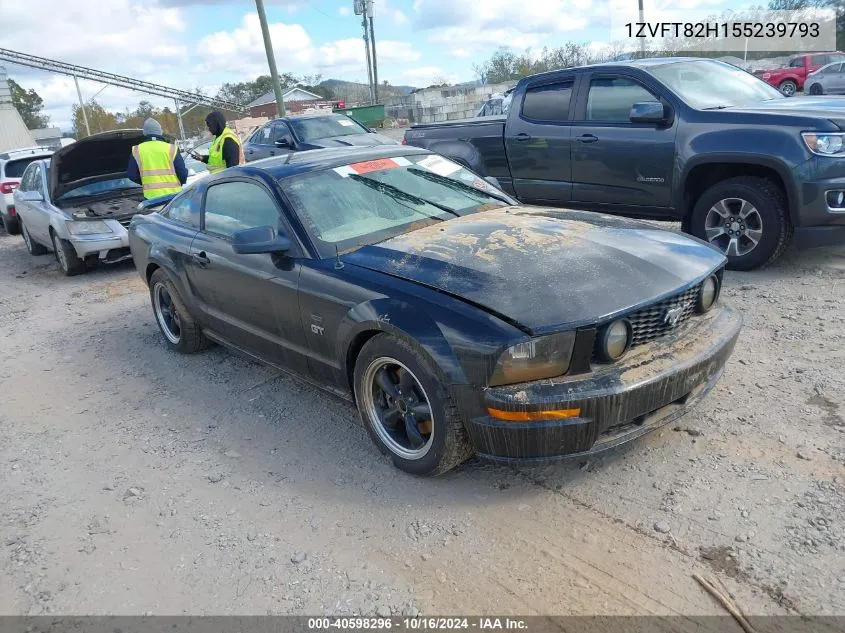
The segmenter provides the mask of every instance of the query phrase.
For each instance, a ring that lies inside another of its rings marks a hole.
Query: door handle
[[[589,134],[585,134],[576,138],[577,141],[583,143],[593,143],[599,140],[595,135]]]
[[[206,266],[206,265],[210,264],[211,260],[207,256],[205,252],[201,252],[193,254],[193,258],[196,263],[202,267]]]
[[[518,142],[525,142],[531,140],[531,136],[525,133],[520,133],[516,135],[515,140]]]

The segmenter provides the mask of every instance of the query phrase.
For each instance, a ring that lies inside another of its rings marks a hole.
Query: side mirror
[[[502,187],[499,182],[495,177],[489,177],[489,176],[484,178],[485,181],[498,189],[503,191]]]
[[[285,138],[283,138],[275,141],[275,143],[276,147],[283,148],[287,148],[291,147],[291,143],[289,139]]]
[[[44,201],[44,197],[40,191],[17,191],[15,195],[16,198],[24,202],[40,202]]]
[[[663,124],[670,120],[669,111],[669,107],[660,102],[653,101],[634,103],[630,112],[630,120],[634,123],[642,123]]]
[[[371,128],[373,127],[369,128],[369,132],[372,133],[377,133],[377,132],[376,128]]]
[[[168,204],[178,194],[174,193],[145,200],[138,205],[137,209],[142,212]]]
[[[261,254],[282,253],[291,249],[291,241],[281,233],[269,225],[237,231],[233,236],[232,247],[235,253],[242,254]]]

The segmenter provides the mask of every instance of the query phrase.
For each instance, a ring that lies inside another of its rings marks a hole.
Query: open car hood
[[[343,256],[346,262],[433,288],[478,305],[536,334],[603,322],[611,317],[683,291],[726,263],[726,258],[704,242],[641,222],[592,213],[519,206],[481,212],[441,222],[362,248]]]
[[[52,155],[50,170],[50,197],[54,201],[69,191],[80,186],[105,180],[125,178],[127,174],[127,167],[132,148],[144,140],[143,130],[137,129],[127,129],[106,132],[90,136],[60,149]]]

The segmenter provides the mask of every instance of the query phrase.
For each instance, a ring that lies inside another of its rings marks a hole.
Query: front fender
[[[453,350],[436,321],[427,313],[401,300],[384,297],[371,300],[357,305],[348,311],[338,328],[336,356],[341,367],[346,367],[351,360],[350,353],[357,350],[361,338],[368,336],[375,332],[385,332],[404,340],[424,353],[433,361],[448,386],[468,383],[467,378]]]

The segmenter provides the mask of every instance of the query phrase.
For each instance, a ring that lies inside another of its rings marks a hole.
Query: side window
[[[261,144],[271,144],[271,137],[272,125],[267,123],[260,131],[260,136],[257,142]]]
[[[798,58],[791,60],[788,66],[788,67],[792,68],[803,67],[804,63],[802,58]]]
[[[591,121],[616,122],[630,122],[630,115],[631,107],[636,103],[650,101],[658,101],[655,96],[639,84],[632,80],[620,77],[613,78],[595,78],[591,80],[588,94],[586,120]]]
[[[32,184],[32,190],[38,191],[42,193],[42,195],[45,194],[42,176],[41,168],[39,165],[35,165],[33,169]]]
[[[522,116],[527,119],[552,122],[562,122],[568,120],[573,84],[572,82],[533,87],[527,90],[524,99],[522,109]]]
[[[22,192],[30,190],[29,183],[32,177],[32,173],[34,169],[34,165],[30,165],[24,172],[22,176],[21,181],[18,188]]]
[[[834,60],[830,60],[827,55],[814,55],[810,57],[810,65],[824,65]]]
[[[273,132],[273,136],[272,140],[275,142],[284,139],[289,139],[290,137],[289,129],[286,124],[282,123],[274,124]]]
[[[161,215],[173,221],[190,227],[199,228],[199,213],[196,211],[191,203],[191,196],[188,192],[174,199],[167,207],[161,211]]]
[[[278,208],[268,192],[261,186],[247,182],[227,182],[209,187],[206,196],[204,210],[204,227],[206,231],[228,238],[240,230],[262,226],[270,226],[279,229],[279,215]]]

